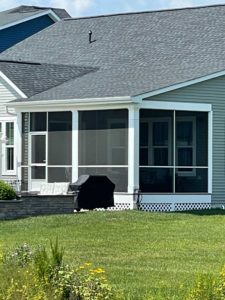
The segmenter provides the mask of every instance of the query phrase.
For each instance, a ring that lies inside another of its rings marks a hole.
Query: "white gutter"
[[[136,101],[135,101],[129,96],[123,96],[121,97],[115,97],[95,98],[91,98],[75,99],[55,100],[53,100],[31,101],[31,100],[19,102],[11,102],[7,103],[7,106],[16,108],[17,107],[23,107],[30,106],[34,107],[41,106],[41,107],[48,106],[60,107],[61,106],[80,105],[78,106],[87,105],[93,105],[110,104],[114,104],[135,103],[140,103]]]

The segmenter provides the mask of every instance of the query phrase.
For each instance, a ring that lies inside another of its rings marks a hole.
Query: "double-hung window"
[[[14,169],[14,123],[12,122],[6,122],[6,150],[5,148],[6,154],[6,171],[13,171]]]
[[[2,154],[2,171],[3,175],[14,175],[15,173],[15,145],[14,126],[14,122],[10,121],[2,121],[1,124],[1,134]]]

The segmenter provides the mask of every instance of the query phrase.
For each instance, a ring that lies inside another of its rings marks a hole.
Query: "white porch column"
[[[138,106],[134,104],[134,105],[130,106],[129,110],[128,133],[128,193],[134,193],[134,189],[139,189],[139,108]]]
[[[21,174],[22,174],[21,166],[22,162],[22,113],[20,112],[17,113],[17,118],[15,122],[15,158],[16,164],[15,162],[17,180],[21,180],[22,178]]]
[[[78,178],[78,112],[77,110],[73,110],[72,113],[72,182],[75,182]]]

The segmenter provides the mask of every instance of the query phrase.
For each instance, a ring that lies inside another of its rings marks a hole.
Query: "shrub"
[[[50,257],[48,254],[44,246],[38,248],[35,253],[34,257],[34,261],[35,269],[39,277],[43,282],[47,282],[49,283],[51,281],[53,277],[57,277],[59,269],[63,266],[63,261],[64,249],[58,245],[58,239],[56,239],[55,243],[50,242],[50,247],[51,251],[50,252]]]
[[[8,184],[1,180],[0,181],[0,200],[11,200],[16,198],[16,193],[14,189]]]
[[[33,250],[31,248],[28,244],[25,243],[21,245],[16,247],[12,250],[7,252],[7,253],[2,256],[2,260],[4,264],[15,266],[19,266],[23,267],[27,265],[33,260],[34,254]]]
[[[122,300],[124,297],[116,293],[106,279],[105,272],[102,268],[93,268],[91,263],[86,263],[78,268],[68,265],[64,266],[63,259],[64,249],[58,245],[58,240],[53,244],[51,242],[50,252],[46,251],[45,247],[41,246],[33,250],[26,243],[3,255],[4,259],[0,263],[0,299],[9,300],[22,300],[26,299],[33,300],[94,300]]]
[[[212,275],[206,274],[208,275],[201,275],[197,277],[194,287],[192,288],[187,297],[187,300],[213,300],[218,299],[218,297],[217,284],[215,279]]]

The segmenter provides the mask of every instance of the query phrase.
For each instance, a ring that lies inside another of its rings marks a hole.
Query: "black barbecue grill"
[[[75,193],[75,208],[78,212],[81,209],[85,209],[106,208],[114,206],[114,194],[115,184],[106,176],[81,175],[76,182],[70,185],[70,190]]]

